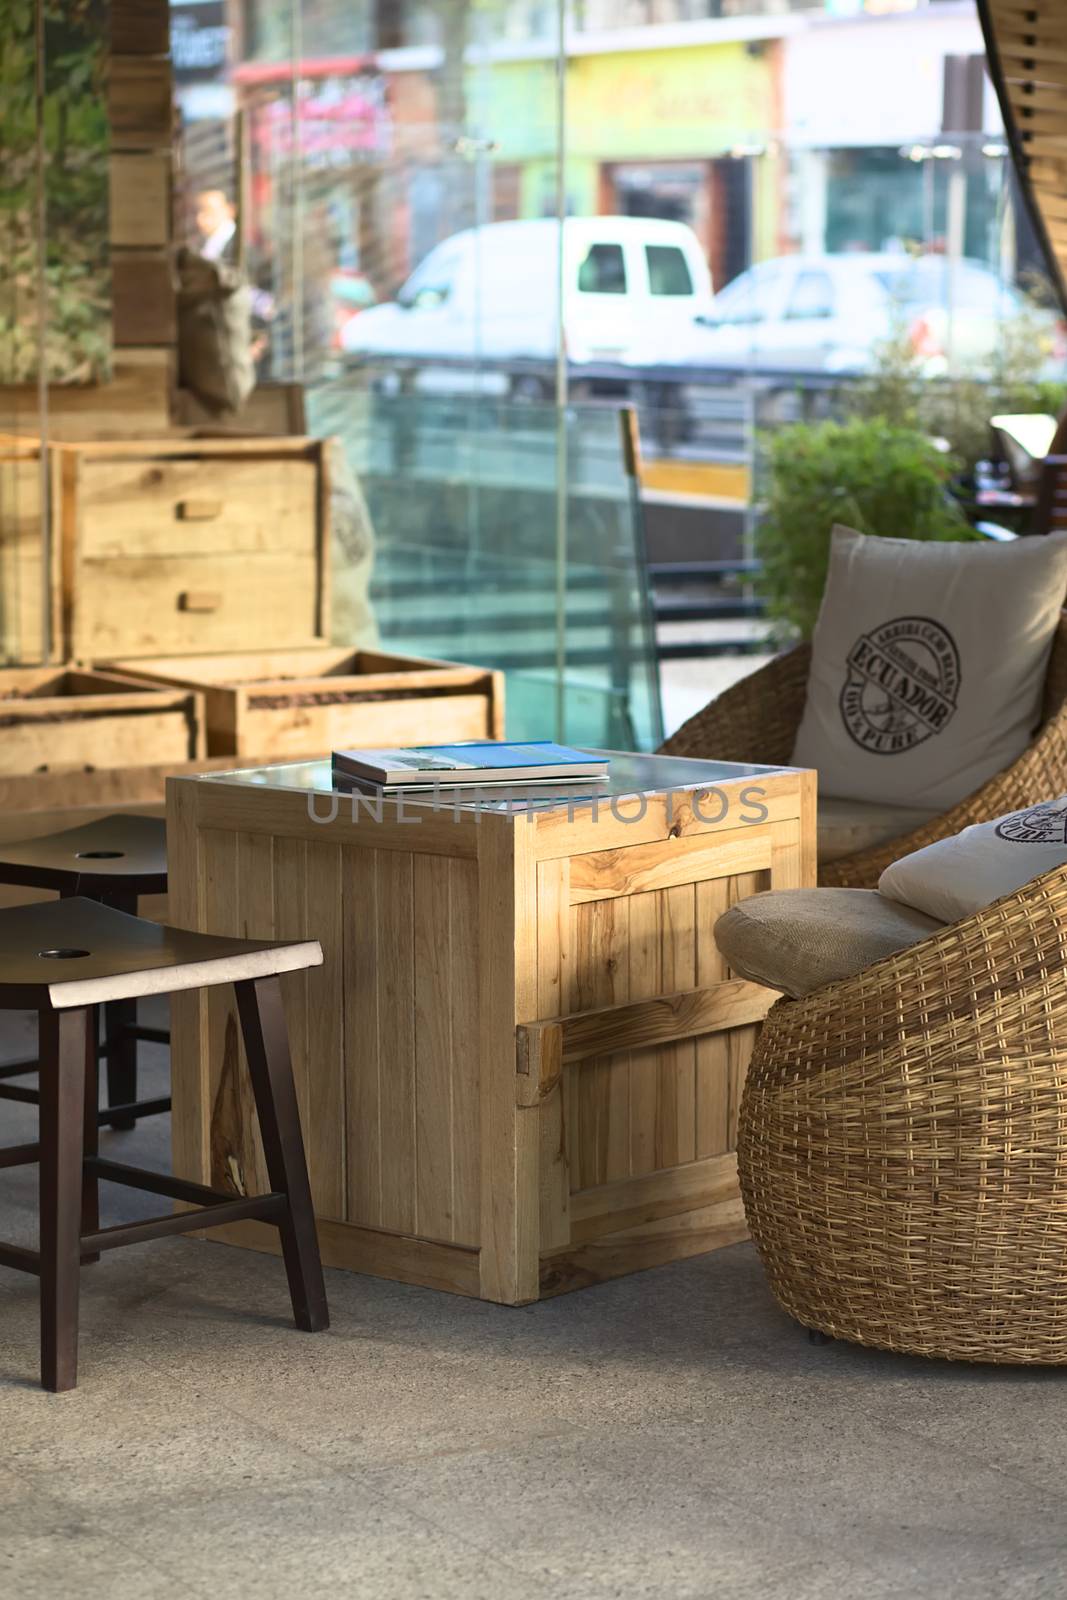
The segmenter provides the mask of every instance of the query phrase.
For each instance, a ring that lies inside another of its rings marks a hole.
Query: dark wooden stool
[[[82,895],[135,915],[140,895],[167,893],[166,823],[160,818],[118,813],[65,831],[0,845],[0,884],[53,890],[63,897]],[[138,1117],[164,1112],[170,1109],[170,1097],[137,1101],[137,1041],[169,1043],[168,1031],[138,1025],[135,999],[110,1002],[104,1009],[104,1052],[107,1062],[107,1109],[98,1113],[101,1124],[131,1130]],[[0,1065],[0,1098],[37,1104],[38,1090],[7,1081],[38,1069],[36,1059]]]
[[[293,1079],[278,974],[322,964],[318,942],[284,943],[230,939],[160,926],[80,896],[0,911],[0,1009],[36,1009],[39,1015],[40,1141],[0,1150],[0,1168],[39,1162],[40,1212],[39,1250],[0,1244],[0,1264],[37,1274],[41,1285],[41,1382],[53,1392],[74,1388],[76,1380],[80,1267],[107,1249],[247,1218],[258,1218],[278,1226],[296,1326],[312,1332],[328,1327],[328,1313]],[[272,1192],[252,1197],[224,1193],[196,1183],[100,1158],[97,1152],[97,1056],[93,1023],[95,1006],[225,983],[233,984]],[[97,1190],[101,1180],[157,1193],[197,1207],[142,1222],[100,1229]]]

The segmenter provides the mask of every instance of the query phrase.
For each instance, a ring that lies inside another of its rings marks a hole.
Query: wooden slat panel
[[[480,1084],[478,1042],[478,978],[480,954],[478,919],[478,872],[476,863],[464,860],[450,861],[450,995],[452,1040],[453,1188],[454,1239],[461,1244],[476,1245],[480,1238]]]
[[[541,1017],[564,1015],[571,1010],[571,974],[572,968],[569,864],[565,859],[537,864],[538,1010]],[[570,1174],[568,1110],[574,1087],[565,1072],[540,1109],[540,1251],[563,1247],[570,1241]]]
[[[617,849],[629,850],[654,842],[673,850],[675,841],[698,836],[710,842],[713,837],[738,832],[743,808],[760,817],[758,823],[744,824],[746,832],[796,815],[798,778],[794,772],[783,771],[761,775],[758,781],[737,779],[691,793],[683,791],[665,792],[619,801],[617,817],[603,800],[583,806],[572,815],[567,807],[555,807],[538,815],[531,826],[536,857],[543,860],[565,855],[575,860],[583,854]],[[722,814],[722,822],[705,820]],[[760,816],[757,806],[767,813]]]
[[[644,1013],[641,1003],[662,992],[663,896],[659,892],[634,893],[629,902],[629,964],[628,1005],[625,1009],[634,1023]],[[659,1050],[651,1049],[630,1051],[628,1066],[629,1088],[629,1173],[646,1175],[659,1165],[657,1151],[657,1114],[659,1099]],[[621,1032],[624,1039],[638,1042],[641,1038],[640,1026],[624,1026]]]
[[[695,1048],[695,1154],[698,1159],[719,1155],[728,1150],[729,1103],[728,1094],[728,1039],[722,1035],[712,1035],[698,1039]],[[705,987],[726,982],[727,967],[715,944],[713,930],[715,923],[732,902],[731,879],[722,879],[698,884],[695,889],[695,942],[696,976],[698,986]]]
[[[43,609],[42,561],[43,519],[40,462],[33,458],[19,459],[6,455],[0,462],[0,658],[27,661],[43,659],[42,617]]]
[[[257,1156],[247,1117],[249,1095],[232,990],[227,986],[214,986],[207,991],[207,1104],[209,1119],[210,1185],[238,1194],[253,1193]],[[200,833],[200,865],[203,879],[202,898],[205,926],[214,932],[239,938],[243,933],[240,910],[237,836],[227,832],[206,829]]]
[[[343,926],[344,1051],[346,1063],[346,1122],[347,1220],[370,1227],[381,1227],[382,1214],[381,1185],[382,1144],[380,1116],[381,1043],[379,1027],[376,941],[379,929],[377,851],[350,845],[341,849],[341,897]]]
[[[113,339],[116,346],[172,345],[177,341],[176,298],[169,259],[165,251],[125,251],[116,249],[111,256],[112,310]]]
[[[323,964],[306,972],[307,1038],[309,1082],[307,1137],[309,1164],[317,1216],[339,1219],[346,1215],[346,1091],[344,1067],[344,997],[343,993],[344,939],[342,851],[336,844],[313,842],[306,844],[306,901],[308,909],[306,936],[319,938],[323,949]]]
[[[417,1233],[416,1181],[415,1002],[413,892],[413,857],[392,852],[378,854],[377,945],[378,1029],[380,1054],[381,1226],[405,1233]]]
[[[488,738],[492,701],[482,694],[444,694],[426,698],[367,700],[325,705],[301,704],[296,696],[290,696],[290,704],[255,706],[253,697],[247,695],[239,707],[236,754],[251,754],[266,748],[279,757],[356,746],[364,748]],[[281,600],[282,590],[271,578],[268,601]],[[306,691],[308,699],[317,691],[312,687]],[[328,685],[322,685],[317,692],[328,693]]]
[[[770,866],[771,829],[752,826],[707,838],[678,839],[667,853],[661,843],[589,853],[575,858],[571,871],[571,896],[574,903],[652,891],[740,872],[760,870]]]
[[[696,1072],[696,1041],[689,1040],[661,1048],[657,1077],[655,1168],[667,1168],[693,1161],[695,1156]],[[662,993],[677,993],[696,986],[695,885],[685,885],[663,893]]]
[[[593,1061],[599,1055],[620,1051],[627,1044],[632,1044],[642,1059],[655,1047],[720,1030],[740,1028],[761,1020],[778,994],[763,985],[740,979],[730,979],[705,987],[576,1014],[544,1025],[551,1028],[558,1027],[562,1035],[562,1058],[564,1065]],[[641,945],[631,948],[632,961]]]
[[[164,55],[169,51],[170,0],[110,0],[110,47],[113,55]]]
[[[273,845],[272,880],[273,886],[275,938],[301,940],[309,937],[308,891],[306,854],[309,847],[302,840],[274,839]],[[298,1103],[305,1148],[309,1153],[309,1166],[314,1196],[315,1178],[310,1162],[310,1148],[312,1127],[310,1081],[315,1067],[310,1057],[308,1031],[308,972],[285,974],[281,980]]]
[[[538,1167],[540,1129],[538,1110],[517,1108],[514,1073],[516,1024],[536,1019],[537,985],[536,877],[530,855],[530,829],[525,825],[486,828],[487,817],[478,829],[478,917],[480,948],[478,992],[481,1130],[481,1291],[484,1298],[517,1305],[537,1298],[539,1209]]]
[[[679,1165],[598,1189],[586,1190],[572,1198],[572,1237],[575,1244],[601,1236],[609,1228],[611,1232],[627,1231],[660,1218],[701,1209],[735,1196],[737,1176],[737,1159],[735,1153]]]
[[[113,246],[142,248],[165,247],[170,243],[170,160],[168,154],[153,153],[149,154],[114,154],[110,160],[110,239]]]
[[[274,925],[273,841],[266,835],[242,834],[237,839],[238,889],[241,937],[269,939],[275,936]],[[251,1135],[249,1141],[255,1152],[254,1180],[251,1192],[265,1192],[270,1189],[257,1114],[242,1043],[241,1052],[241,1100],[246,1127]]]
[[[171,997],[171,1088],[174,1107],[171,1122],[172,1169],[177,1176],[204,1183],[210,1182],[209,1119],[212,1102],[209,1083],[210,1064],[207,1024],[207,1002],[210,990],[180,993]],[[201,863],[201,840],[197,830],[196,803],[198,785],[170,782],[167,792],[168,918],[175,926],[200,931],[204,928],[204,901],[208,873]]]
[[[168,148],[172,138],[172,67],[167,59],[130,58],[114,55],[109,62],[108,117],[111,146],[116,150]]]
[[[480,1259],[478,1250],[394,1234],[324,1219],[317,1226],[323,1265],[376,1276],[396,1281],[420,1285],[452,1293],[477,1297],[480,1291]],[[231,1224],[212,1232],[212,1238],[273,1254],[280,1253],[277,1229],[254,1222]]]
[[[507,821],[486,815],[479,822],[473,814],[456,823],[449,813],[436,812],[429,806],[407,808],[401,820],[399,803],[384,801],[380,814],[340,803],[332,821],[326,806],[311,819],[305,794],[281,790],[251,789],[222,784],[205,787],[200,800],[204,825],[238,831],[250,827],[281,836],[302,837],[319,841],[332,835],[336,841],[363,843],[366,847],[389,852],[443,854],[475,857],[480,839],[488,832],[507,831]]]
[[[102,385],[51,385],[48,392],[48,434],[53,441],[94,439],[100,436],[156,435],[170,427],[170,393],[173,376],[172,352],[165,349],[124,349],[117,351],[109,383]],[[23,386],[0,386],[0,416],[14,417],[20,433],[39,433],[40,426],[37,389]]]
[[[416,1231],[420,1236],[450,1240],[454,1239],[453,1183],[454,1155],[452,1091],[453,1057],[452,1053],[450,989],[452,963],[450,865],[446,857],[420,856],[415,860],[413,877],[415,1037],[414,1041],[416,1153]]]
[[[608,1280],[631,1272],[704,1253],[748,1237],[741,1200],[731,1196],[706,1207],[657,1219],[623,1232],[605,1234],[543,1259],[540,1291],[545,1298]]]
[[[629,1064],[627,1059],[615,1063],[606,1057],[590,1062],[582,1072],[574,1099],[577,1106],[577,1143],[572,1135],[572,1186],[583,1189],[629,1175]],[[573,1001],[578,1009],[585,1011],[625,1002],[629,986],[629,901],[623,899],[595,901],[575,907],[572,941],[574,953]]]

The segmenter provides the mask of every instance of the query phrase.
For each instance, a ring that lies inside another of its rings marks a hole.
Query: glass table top
[[[576,802],[655,793],[694,790],[739,783],[790,769],[621,752],[590,750],[589,754],[607,756],[611,763],[606,780],[596,784],[513,785],[472,788],[441,787],[431,791],[410,789],[393,790],[385,799],[403,798],[404,806],[447,806],[449,810],[546,810],[557,804],[573,807]],[[322,794],[335,792],[329,758],[202,774],[196,781]],[[375,806],[379,795],[345,790],[344,799]]]

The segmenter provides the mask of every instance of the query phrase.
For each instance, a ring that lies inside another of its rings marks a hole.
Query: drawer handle
[[[186,521],[208,521],[217,519],[223,512],[223,502],[216,500],[189,499],[178,501],[176,509],[177,520]]]
[[[180,594],[178,600],[178,609],[185,612],[209,613],[218,610],[222,603],[222,596],[219,592],[196,591],[187,591]]]

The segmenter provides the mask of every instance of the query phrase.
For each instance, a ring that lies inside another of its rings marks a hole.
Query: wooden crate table
[[[291,764],[168,782],[171,918],[179,925],[232,936],[320,939],[324,967],[288,979],[286,1002],[324,1260],[333,1265],[516,1305],[724,1245],[745,1236],[734,1157],[739,1096],[758,1025],[775,995],[728,972],[711,937],[717,915],[738,899],[764,888],[814,884],[815,774],[807,772],[618,754],[598,801],[543,790],[531,806],[496,795],[491,803],[374,802],[331,794],[329,763]],[[179,1175],[252,1193],[266,1182],[235,1016],[222,992],[178,998],[173,1017],[173,1163]],[[230,1242],[271,1249],[269,1230],[243,1222],[229,1229]]]

